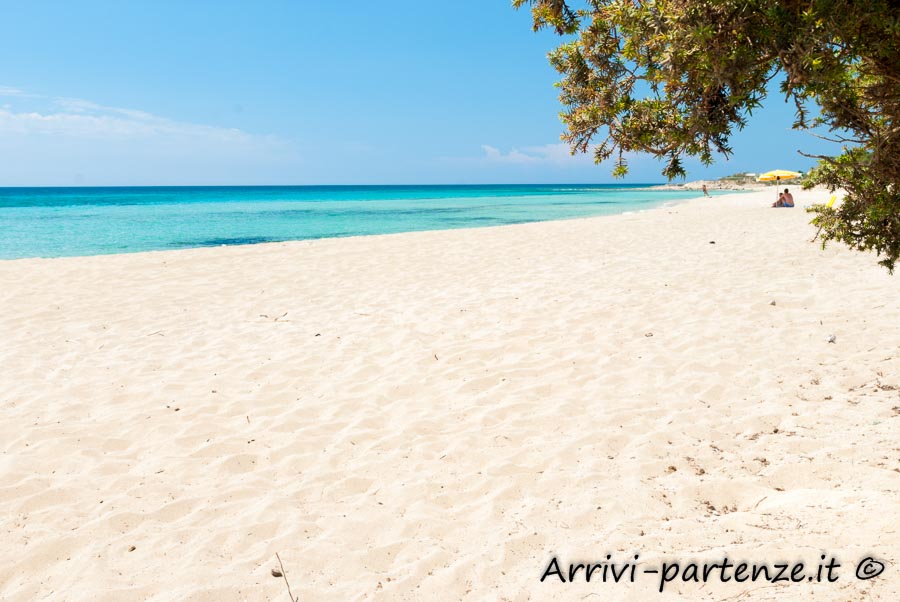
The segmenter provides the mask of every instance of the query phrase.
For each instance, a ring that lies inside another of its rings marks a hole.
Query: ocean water
[[[645,185],[495,185],[447,186],[146,187],[74,188],[0,188],[0,259],[91,255],[309,239],[488,226],[612,214],[645,209],[698,196],[697,191],[652,191]]]

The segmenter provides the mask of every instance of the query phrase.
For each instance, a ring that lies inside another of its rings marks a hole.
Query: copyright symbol
[[[861,580],[868,580],[878,576],[884,571],[885,565],[881,562],[870,557],[865,557],[857,566],[856,573],[856,577]]]

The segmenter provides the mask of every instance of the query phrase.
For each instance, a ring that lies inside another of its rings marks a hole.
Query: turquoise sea
[[[647,189],[648,185],[431,185],[427,186],[317,186],[54,188],[0,188],[0,259],[91,255],[307,239],[488,226],[611,214],[640,210],[698,196],[697,191],[663,191]]]

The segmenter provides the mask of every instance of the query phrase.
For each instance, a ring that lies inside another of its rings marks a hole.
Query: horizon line
[[[619,186],[672,185],[673,182],[596,183],[584,182],[563,182],[517,183],[492,182],[494,183],[426,183],[404,184],[374,184],[370,183],[358,184],[171,184],[157,185],[153,184],[113,185],[90,185],[86,184],[68,185],[0,185],[0,190],[10,189],[71,188],[235,188],[244,187],[248,188],[305,187],[356,187],[360,186],[373,187],[381,186],[386,187],[444,186],[608,186]],[[681,184],[689,183],[700,180],[685,181]]]

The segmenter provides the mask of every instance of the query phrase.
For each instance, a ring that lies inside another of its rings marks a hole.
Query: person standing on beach
[[[707,190],[707,188],[706,184],[703,184],[702,186],[702,190],[705,197],[709,197],[710,196]]]

